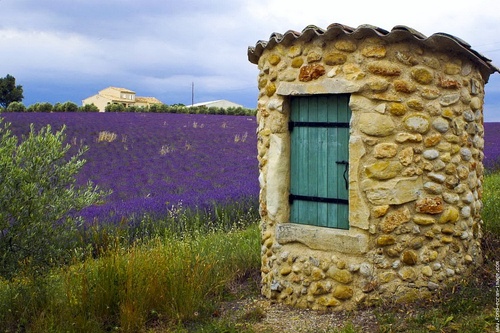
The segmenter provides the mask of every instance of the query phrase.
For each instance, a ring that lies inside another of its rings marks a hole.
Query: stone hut
[[[248,49],[248,61],[258,65],[258,148],[262,242],[262,294],[269,298],[298,307],[317,309],[352,309],[361,303],[368,304],[389,298],[404,302],[432,295],[448,284],[457,282],[481,264],[482,257],[480,248],[483,168],[483,115],[484,85],[498,69],[461,39],[441,32],[428,37],[408,27],[396,26],[390,32],[367,24],[356,28],[333,23],[326,30],[310,25],[301,32],[273,33],[268,41],[260,41]]]

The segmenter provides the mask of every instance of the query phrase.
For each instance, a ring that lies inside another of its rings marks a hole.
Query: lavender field
[[[160,216],[173,207],[208,209],[215,203],[222,205],[236,201],[256,204],[258,193],[258,174],[255,127],[254,117],[240,116],[143,113],[5,113],[1,116],[11,124],[12,131],[17,135],[28,134],[30,123],[34,123],[37,129],[49,123],[55,129],[60,129],[65,123],[67,140],[75,150],[82,144],[91,147],[84,157],[88,161],[79,177],[79,182],[83,183],[90,179],[102,188],[113,190],[105,204],[87,209],[82,214],[89,220],[96,218],[100,221],[120,221],[122,217],[139,216],[145,213]],[[488,170],[498,169],[500,164],[500,123],[485,123],[485,165]]]
[[[485,131],[485,136],[484,134],[485,144],[484,151],[485,157],[483,162],[487,170],[500,170],[500,122],[496,122],[492,123],[484,123]]]
[[[89,179],[102,188],[114,191],[104,204],[86,209],[82,214],[89,220],[96,218],[100,221],[118,222],[124,217],[140,216],[146,213],[152,216],[160,216],[173,207],[208,209],[216,203],[220,205],[237,201],[256,205],[258,193],[258,172],[255,127],[255,118],[242,116],[138,113],[3,113],[4,122],[11,122],[11,129],[16,135],[27,134],[31,122],[38,129],[50,123],[54,131],[66,125],[66,138],[75,150],[81,145],[86,145],[90,148],[84,156],[87,162],[79,176],[78,182],[84,183]]]

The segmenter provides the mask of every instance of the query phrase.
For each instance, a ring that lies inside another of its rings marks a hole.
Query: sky
[[[40,102],[53,103],[71,101],[81,105],[82,100],[109,86],[121,87],[135,91],[137,95],[155,97],[167,104],[191,104],[194,90],[194,103],[226,99],[249,108],[256,108],[258,67],[247,60],[247,47],[255,45],[258,40],[268,40],[272,32],[301,31],[310,24],[326,29],[331,23],[339,23],[353,27],[368,23],[390,31],[395,25],[406,25],[428,36],[438,32],[448,33],[466,41],[477,51],[491,59],[494,65],[500,68],[500,0],[456,0],[452,1],[424,0],[413,2],[360,0],[356,1],[312,0],[45,0],[0,0],[0,78],[10,74],[16,78],[16,83],[23,86],[25,106]],[[486,87],[485,122],[500,122],[500,73],[491,75]]]

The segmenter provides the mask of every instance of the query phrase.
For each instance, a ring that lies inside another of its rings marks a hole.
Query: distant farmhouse
[[[198,103],[191,105],[186,106],[189,107],[202,107],[204,106],[208,108],[213,107],[226,109],[231,107],[238,108],[244,108],[244,106],[239,104],[235,103],[225,100],[215,100],[217,101],[213,101]]]
[[[98,92],[98,94],[94,95],[82,100],[82,105],[94,104],[99,110],[99,112],[104,112],[107,105],[114,104],[121,104],[127,107],[131,106],[142,107],[148,107],[155,104],[163,104],[161,101],[154,97],[142,97],[136,96],[135,92],[128,89],[115,87],[108,87]]]

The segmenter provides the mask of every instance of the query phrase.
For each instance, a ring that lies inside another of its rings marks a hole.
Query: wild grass
[[[113,132],[107,131],[100,131],[96,140],[96,142],[112,142],[116,140],[117,138],[117,134]]]
[[[136,332],[146,327],[158,325],[175,327],[187,322],[194,322],[211,317],[217,303],[234,281],[243,277],[260,266],[259,241],[259,231],[255,222],[244,229],[221,229],[208,232],[188,232],[181,234],[166,229],[149,238],[148,242],[141,240],[131,244],[120,233],[108,234],[107,246],[101,246],[99,255],[90,255],[68,267],[63,267],[42,278],[34,280],[27,278],[9,281],[0,281],[0,322],[4,323],[1,332],[101,332],[118,330],[122,332]]]

